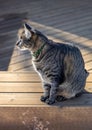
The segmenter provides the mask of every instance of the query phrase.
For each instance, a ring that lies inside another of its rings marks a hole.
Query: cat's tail
[[[89,92],[83,88],[83,87],[79,89],[79,90],[75,88],[74,90],[72,85],[71,87],[71,84],[67,83],[63,83],[63,84],[59,86],[59,91],[57,95],[64,97],[66,99],[71,99],[72,98],[81,96],[82,94],[86,94],[91,93]]]
[[[86,89],[85,91],[84,89],[86,82],[86,80],[89,74],[87,71],[88,70],[84,70],[82,77],[81,76],[77,76],[75,79],[71,78],[69,79],[71,80],[65,80],[65,82],[59,85],[59,90],[58,94],[63,96],[64,97],[68,99],[72,98],[81,93],[87,93]]]
[[[86,78],[87,78],[89,74],[86,70],[86,74],[84,80],[81,81],[83,82],[77,82],[77,80],[75,81],[65,81],[63,84],[59,85],[59,88],[58,95],[60,95],[68,99],[75,97],[77,96],[75,95],[80,95],[84,93],[91,93],[89,92],[88,91],[84,89],[86,82]]]
[[[75,97],[76,93],[74,89],[73,91],[73,86],[71,85],[72,84],[66,81],[64,83],[59,86],[58,96],[59,95],[60,95],[68,99],[71,99],[69,98]]]

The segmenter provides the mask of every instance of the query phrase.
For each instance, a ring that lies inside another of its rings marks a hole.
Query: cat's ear
[[[35,34],[36,32],[34,28],[29,25],[29,24],[26,23],[24,24],[25,34],[27,38],[31,38],[32,34]]]
[[[29,24],[25,23],[24,26],[24,28],[31,32],[32,33],[36,33],[35,29],[31,26]]]

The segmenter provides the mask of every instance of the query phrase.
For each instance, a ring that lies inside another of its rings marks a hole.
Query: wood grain
[[[40,76],[35,72],[5,72],[1,71],[0,74],[0,81],[41,81]],[[87,81],[91,82],[92,80],[92,73],[89,73],[89,77],[88,75]]]
[[[92,32],[91,31],[92,25],[91,20],[92,22],[92,16],[91,14],[92,10],[91,5],[91,1],[87,3],[86,1],[83,3],[78,1],[73,3],[74,6],[71,5],[72,2],[68,3],[70,2],[59,1],[54,5],[52,1],[47,2],[47,6],[45,8],[44,2],[40,1],[29,1],[29,3],[26,8],[25,1],[24,4],[21,4],[21,1],[13,2],[11,2],[11,0],[7,1],[9,2],[2,1],[0,7],[1,7],[0,14],[0,42],[0,71],[20,71],[18,72],[25,71],[33,71],[32,63],[31,60],[31,56],[29,52],[19,52],[19,51],[15,46],[15,44],[17,40],[17,33],[22,24],[22,22],[25,18],[29,18],[29,20],[31,16],[31,25],[35,28],[39,30],[43,33],[47,35],[51,40],[62,43],[71,42],[75,45],[79,47],[83,55],[84,60],[86,65],[86,69],[90,72],[92,72],[92,44],[92,35],[91,37]],[[52,4],[52,7],[48,6]],[[42,7],[42,2],[43,4],[43,10]],[[8,6],[10,6],[9,10]],[[85,55],[88,54],[89,52],[89,55]],[[15,6],[12,5],[14,4]]]
[[[8,0],[9,1],[4,0],[0,0],[0,130],[36,130],[38,124],[43,126],[47,130],[92,130],[92,0],[86,0],[82,1],[78,0],[74,1],[74,0],[68,1],[70,0],[47,0],[46,2],[42,0],[14,0],[16,1]],[[40,97],[43,93],[42,85],[41,80],[38,74],[34,72],[32,65],[30,52],[26,51],[20,51],[16,48],[15,44],[17,40],[17,32],[23,23],[22,21],[26,18],[31,19],[31,26],[39,30],[44,34],[50,39],[56,42],[64,43],[68,42],[72,42],[76,46],[78,46],[81,52],[85,62],[85,67],[90,73],[87,79],[85,88],[87,92],[86,92],[79,97],[69,100],[62,102],[57,102],[50,106],[40,101]]]
[[[23,105],[28,106],[28,105],[30,106],[34,105],[33,106],[35,105],[36,106],[42,105],[48,107],[48,105],[45,105],[47,104],[41,102],[40,99],[40,98],[42,94],[43,93],[0,93],[0,106],[4,105],[8,106],[6,105],[10,106],[14,105],[19,106]],[[62,102],[58,102],[52,105],[53,106],[90,106],[88,105],[92,106],[92,94],[83,94],[81,97],[69,100]]]

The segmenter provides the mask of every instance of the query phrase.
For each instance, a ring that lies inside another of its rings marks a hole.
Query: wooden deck
[[[43,91],[41,86],[41,82],[40,78],[36,73],[32,72],[1,72],[0,75],[0,106],[31,106],[35,106],[40,107],[38,106],[44,107],[48,107],[50,106],[46,105],[40,101],[40,96],[42,95]],[[85,89],[90,93],[85,93],[80,97],[75,99],[67,100],[69,101],[55,103],[53,106],[59,107],[64,106],[92,106],[92,93],[91,95],[92,89],[92,78],[91,80],[92,75],[91,73],[87,80],[86,86]]]
[[[41,0],[39,2],[36,0],[35,2],[32,0],[30,2],[28,1],[27,0],[28,4],[24,1],[22,0],[14,2],[10,0],[8,2],[4,0],[4,1],[1,2],[0,7],[0,26],[0,60],[0,98],[0,105],[43,105],[45,104],[41,103],[39,99],[41,94],[42,94],[41,81],[38,77],[34,70],[32,66],[31,59],[31,55],[28,51],[24,51],[20,52],[16,47],[15,45],[17,38],[17,32],[20,27],[21,27],[22,23],[22,22],[25,18],[29,18],[31,21],[31,25],[37,29],[41,30],[44,33],[51,39],[55,41],[62,42],[71,42],[73,43],[80,48],[81,51],[85,62],[85,66],[87,70],[88,70],[90,74],[88,78],[86,86],[86,91],[87,89],[90,93],[92,90],[92,35],[91,37],[92,31],[92,15],[91,0],[88,1],[90,2],[83,1],[85,2],[76,1],[78,2],[68,2],[68,0],[58,1],[56,5],[54,4],[55,0],[53,1],[46,2],[46,4]],[[12,7],[8,8],[9,4]],[[86,93],[84,96],[85,97]],[[90,96],[91,98],[91,93]]]
[[[33,68],[31,64],[31,60],[30,53],[28,52],[19,52],[15,46],[15,45],[17,38],[17,32],[20,27],[21,27],[23,19],[28,17],[31,21],[31,25],[37,29],[38,29],[48,36],[50,39],[61,42],[72,42],[78,46],[81,50],[82,53],[85,60],[86,67],[88,71],[92,72],[92,12],[92,5],[91,7],[92,2],[91,0],[80,2],[79,0],[74,2],[75,1],[71,0],[71,2],[67,0],[57,0],[56,4],[54,4],[56,0],[51,1],[45,0],[46,1],[38,0],[40,1],[35,0],[35,1],[31,0],[26,2],[23,0],[18,1],[18,0],[12,2],[12,0],[8,0],[8,2],[5,0],[0,0],[2,1],[0,5],[0,56],[0,71],[29,71],[33,71]]]
[[[33,126],[32,120],[35,122],[41,123],[45,126],[48,125],[48,128],[45,130],[68,130],[69,127],[72,130],[87,130],[87,129],[91,130],[92,128],[91,122],[92,122],[92,80],[92,0],[70,0],[72,1],[66,0],[14,0],[16,1],[8,0],[0,0],[0,114],[1,118],[0,121],[0,130],[16,130],[14,129],[21,130],[36,130]],[[31,56],[28,51],[20,52],[15,46],[17,38],[17,31],[21,27],[22,21],[26,18],[31,19],[31,24],[34,28],[38,29],[48,36],[52,40],[60,42],[71,42],[78,46],[82,53],[85,63],[85,68],[89,71],[90,75],[87,79],[86,87],[84,88],[90,93],[84,93],[81,97],[67,101],[63,102],[56,103],[50,107],[46,105],[40,101],[40,97],[43,91],[41,85],[41,81],[39,77],[34,70],[31,63]]]

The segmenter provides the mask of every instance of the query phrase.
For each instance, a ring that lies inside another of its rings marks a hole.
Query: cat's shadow
[[[67,100],[59,102],[57,102],[51,106],[62,107],[83,107],[92,106],[92,92],[86,92],[84,93],[80,96]]]

